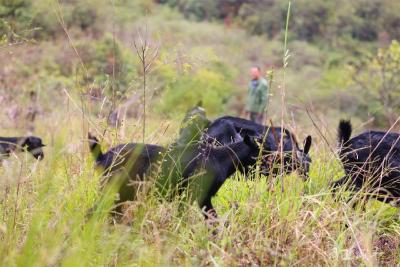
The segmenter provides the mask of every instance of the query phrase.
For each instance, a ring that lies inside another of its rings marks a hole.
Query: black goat
[[[255,136],[264,139],[263,141],[270,150],[265,152],[269,156],[269,160],[264,162],[268,164],[268,166],[264,166],[267,170],[272,168],[272,172],[276,174],[279,170],[278,164],[281,160],[279,153],[281,150],[281,134],[283,131],[283,149],[282,147],[284,164],[283,169],[285,173],[289,173],[298,169],[300,175],[304,178],[308,178],[309,168],[311,163],[311,159],[308,153],[310,149],[312,141],[311,136],[307,136],[305,140],[303,149],[300,149],[295,137],[289,130],[278,127],[270,127],[258,124],[249,120],[230,116],[224,116],[213,121],[204,133],[203,140],[207,143],[215,143],[223,145],[242,140],[244,135]]]
[[[246,170],[249,166],[254,165],[260,152],[260,147],[253,138],[245,135],[242,141],[220,147],[202,146],[198,144],[182,147],[183,153],[178,149],[174,148],[173,152],[179,151],[179,159],[175,158],[176,154],[163,156],[167,159],[162,161],[162,164],[166,164],[161,169],[166,170],[176,168],[177,161],[182,173],[181,177],[177,184],[172,184],[173,187],[178,186],[180,187],[179,193],[184,192],[180,189],[188,189],[192,199],[197,201],[201,208],[205,208],[206,218],[217,216],[211,202],[211,198],[216,194],[226,179],[238,170],[242,172]],[[134,180],[138,178],[143,178],[146,173],[149,173],[153,164],[158,164],[163,157],[161,155],[165,151],[163,147],[152,145],[131,143],[124,145],[120,145],[103,154],[96,138],[89,134],[90,146],[91,151],[95,158],[97,164],[113,172],[119,170],[123,169],[127,175],[119,191],[120,195],[119,202],[131,200],[135,199],[135,191],[130,186],[130,180]],[[156,185],[160,188],[172,187],[171,185],[164,184],[171,181],[168,177],[164,177],[167,173],[161,172],[161,177]]]
[[[0,158],[9,157],[12,152],[21,151],[27,150],[29,152],[37,159],[42,160],[44,157],[44,153],[42,149],[45,145],[42,142],[41,138],[33,136],[28,136],[26,137],[0,137]]]
[[[181,158],[179,162],[182,173],[182,187],[185,188],[189,187],[189,193],[198,203],[200,207],[205,209],[205,214],[206,218],[216,217],[216,213],[212,204],[211,199],[215,195],[226,180],[237,171],[243,173],[247,171],[249,167],[255,165],[260,152],[260,140],[256,140],[252,137],[245,135],[243,140],[223,146],[217,147],[206,145],[194,145],[184,148],[185,152],[180,154]],[[172,155],[168,154],[169,158],[175,158],[177,149]],[[165,161],[169,165],[168,157]]]
[[[345,176],[332,184],[334,191],[340,186],[344,186],[346,190],[354,192],[361,191],[365,192],[367,199],[371,197],[383,202],[397,206],[400,195],[400,134],[391,132],[368,131],[350,139],[352,131],[352,126],[350,121],[341,120],[338,129],[339,153],[345,172]]]
[[[119,197],[117,204],[135,199],[136,189],[130,181],[139,181],[144,180],[145,176],[151,168],[152,165],[158,164],[161,159],[165,149],[161,146],[136,143],[121,144],[112,148],[105,153],[103,153],[101,147],[97,138],[89,133],[88,135],[89,141],[89,147],[92,154],[94,156],[96,167],[100,167],[105,171],[104,176],[107,183],[111,177],[119,177],[124,180],[120,182],[120,186],[118,191]],[[121,212],[121,207],[117,206],[116,211]]]

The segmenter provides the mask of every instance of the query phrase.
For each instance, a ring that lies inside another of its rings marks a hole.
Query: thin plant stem
[[[286,24],[284,42],[284,47],[283,68],[283,79],[281,89],[281,131],[280,146],[281,168],[281,189],[282,193],[284,191],[283,178],[284,169],[283,158],[283,133],[284,121],[285,109],[284,111],[285,103],[285,91],[286,73],[286,69],[288,64],[289,52],[287,48],[287,44],[288,30],[290,17],[291,3],[290,1],[288,4],[288,9],[286,19]]]
[[[147,26],[146,26],[145,30],[145,34],[143,37],[141,32],[138,29],[138,37],[140,44],[135,40],[133,44],[136,51],[138,57],[141,63],[142,72],[142,76],[143,104],[143,118],[142,137],[143,143],[145,142],[146,124],[146,97],[148,73],[150,73],[152,65],[158,56],[159,46],[151,47],[150,45]]]

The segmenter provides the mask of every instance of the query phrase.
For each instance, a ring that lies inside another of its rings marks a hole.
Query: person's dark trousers
[[[259,124],[263,124],[264,122],[264,115],[263,113],[251,112],[250,113],[250,120]]]

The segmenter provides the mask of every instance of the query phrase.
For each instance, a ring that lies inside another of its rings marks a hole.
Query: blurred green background
[[[137,115],[141,107],[141,84],[142,69],[133,45],[139,35],[148,39],[152,48],[159,51],[149,75],[147,87],[149,114],[172,118],[201,100],[211,118],[223,114],[240,115],[243,109],[249,66],[260,65],[264,73],[273,72],[270,106],[268,116],[274,119],[279,118],[281,107],[283,40],[288,1],[275,0],[234,0],[206,1],[182,0],[134,1],[120,0],[112,1],[0,0],[0,27],[1,45],[0,90],[3,101],[17,104],[25,101],[29,91],[36,91],[45,110],[57,103],[63,103],[64,90],[81,97],[95,96],[94,113],[105,118],[110,112],[136,95],[137,101],[129,102],[128,115]],[[327,125],[343,116],[370,123],[370,127],[386,127],[396,120],[399,109],[400,76],[398,76],[400,51],[397,41],[400,37],[400,2],[389,0],[328,1],[320,0],[295,0],[292,4],[288,36],[289,59],[285,84],[287,117],[305,126],[311,124],[305,113],[305,107],[322,116]]]

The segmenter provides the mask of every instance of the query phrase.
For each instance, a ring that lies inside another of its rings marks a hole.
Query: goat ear
[[[203,106],[203,103],[201,99],[197,104],[196,106],[201,107]]]
[[[310,135],[306,137],[304,141],[304,147],[303,152],[306,154],[308,154],[312,143],[312,138]]]

